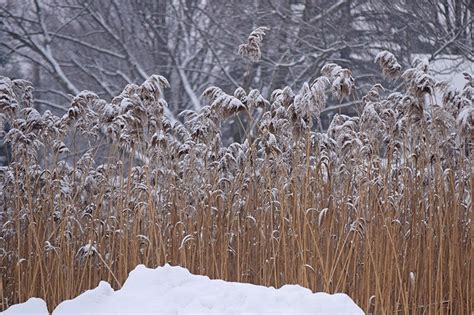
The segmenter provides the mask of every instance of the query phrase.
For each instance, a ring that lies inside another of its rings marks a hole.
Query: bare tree
[[[174,92],[167,95],[170,105],[167,115],[174,120],[177,113],[186,108],[197,110],[202,106],[201,93],[210,85],[217,85],[229,93],[239,86],[259,89],[266,98],[272,90],[288,85],[299,90],[304,82],[317,77],[323,65],[329,62],[336,62],[351,69],[358,78],[357,88],[365,91],[380,77],[372,59],[379,50],[388,49],[395,53],[403,65],[410,65],[415,54],[425,54],[434,60],[445,54],[452,54],[472,61],[472,3],[466,0],[420,1],[397,0],[388,2],[377,0],[340,0],[336,1],[308,0],[284,1],[280,0],[208,2],[199,2],[183,0],[165,1],[143,1],[51,0],[47,1],[29,0],[9,1],[0,10],[0,33],[5,39],[0,44],[5,56],[10,55],[28,65],[28,79],[35,81],[37,101],[45,106],[59,109],[82,89],[91,90],[106,98],[118,94],[123,84],[143,82],[150,74],[160,73],[169,79]],[[237,54],[238,43],[244,42],[250,31],[260,25],[271,28],[263,43],[263,58],[257,63],[243,61]],[[339,110],[354,108],[351,99],[343,103],[333,100]]]

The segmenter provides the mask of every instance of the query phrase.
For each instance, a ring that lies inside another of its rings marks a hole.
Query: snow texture
[[[24,303],[13,305],[1,314],[8,315],[18,314],[27,315],[25,314],[32,315],[49,315],[46,303],[42,299],[38,298],[31,298]]]
[[[166,265],[153,270],[139,265],[130,274],[124,285],[120,290],[114,291],[107,282],[100,282],[97,288],[85,292],[74,299],[62,302],[54,311],[52,315],[69,314],[208,314],[347,314],[353,315],[364,313],[346,294],[339,294],[313,293],[309,290],[297,285],[286,285],[279,289],[240,283],[227,282],[220,280],[212,280],[204,276],[192,275],[187,269]],[[12,306],[3,314],[48,314],[44,300],[32,298],[25,303]]]

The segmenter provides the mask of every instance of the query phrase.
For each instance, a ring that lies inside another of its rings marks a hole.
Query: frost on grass
[[[401,66],[398,62],[396,58],[391,52],[387,51],[382,51],[377,54],[375,58],[375,62],[381,66],[383,74],[387,77],[393,79],[397,78],[400,76],[401,72]]]
[[[259,27],[251,32],[246,43],[239,46],[238,53],[243,57],[248,59],[253,62],[259,62],[262,56],[260,44],[262,43],[265,32],[271,29],[267,27]]]
[[[354,81],[351,70],[343,68],[336,64],[332,63],[326,65],[321,69],[321,73],[327,77],[330,80],[333,94],[337,98],[341,99],[350,95],[354,89]]]
[[[233,93],[211,86],[203,93],[205,104],[201,109],[182,111],[179,122],[170,122],[164,114],[167,105],[163,91],[170,86],[164,77],[155,74],[141,84],[129,84],[109,102],[88,91],[81,92],[72,99],[69,109],[62,117],[47,111],[41,113],[32,107],[32,87],[28,82],[0,78],[0,119],[12,127],[4,137],[12,149],[13,162],[0,170],[1,197],[2,255],[6,275],[16,275],[19,267],[25,278],[37,279],[38,274],[24,267],[32,263],[32,256],[17,252],[18,241],[32,252],[37,248],[47,255],[46,263],[57,263],[58,257],[70,257],[73,268],[93,268],[104,273],[91,274],[91,283],[103,276],[126,275],[121,249],[127,248],[127,254],[136,262],[146,261],[156,264],[171,260],[188,264],[192,257],[209,257],[209,264],[203,263],[201,272],[220,272],[224,261],[254,262],[258,268],[241,263],[231,276],[246,281],[271,281],[260,276],[283,270],[280,262],[291,256],[298,272],[326,270],[327,266],[313,256],[312,242],[301,242],[297,222],[302,222],[307,235],[328,246],[334,245],[311,230],[337,228],[343,234],[349,245],[363,246],[365,239],[379,227],[387,226],[373,212],[372,204],[360,197],[384,195],[376,209],[391,211],[393,205],[405,205],[390,222],[401,229],[414,210],[421,208],[420,214],[438,211],[438,207],[427,208],[436,193],[458,189],[453,203],[460,212],[471,204],[469,168],[472,159],[473,91],[472,75],[465,73],[467,83],[462,91],[454,91],[429,75],[427,62],[418,61],[402,75],[406,90],[389,94],[380,84],[375,84],[362,99],[359,116],[334,115],[327,131],[322,131],[319,119],[329,93],[339,98],[356,95],[351,71],[332,63],[322,68],[322,75],[295,90],[287,86],[272,92],[268,100],[257,90],[236,89]],[[245,119],[245,140],[224,145],[222,127],[228,119]],[[364,272],[374,272],[365,264],[368,258],[362,254],[342,258],[361,268],[361,273],[343,275],[350,282],[346,287],[354,287]],[[302,247],[287,247],[285,254],[270,251],[272,243],[283,239]],[[390,74],[399,69],[387,53],[379,56]],[[8,278],[8,301],[15,301],[14,279]],[[49,280],[60,284],[62,280],[44,268]],[[72,137],[77,136],[85,146],[78,150]],[[459,224],[460,234],[470,230],[465,221]],[[32,235],[37,227],[37,239],[29,237],[17,239],[17,235]],[[297,281],[281,272],[282,282]],[[439,102],[432,99],[433,92],[444,95]],[[219,260],[208,255],[220,249]],[[43,289],[50,295],[57,294],[48,286]],[[414,223],[412,228],[423,229],[423,224]],[[414,205],[404,201],[412,199],[421,202]],[[422,275],[419,270],[413,270],[419,280]],[[402,234],[405,239],[419,234]],[[265,273],[254,272],[260,267]],[[376,303],[383,303],[376,295]]]

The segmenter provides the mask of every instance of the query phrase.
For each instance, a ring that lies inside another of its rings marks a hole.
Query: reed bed
[[[405,72],[389,52],[382,52],[376,59],[388,77],[404,82],[405,92],[387,93],[379,83],[365,95],[359,117],[336,114],[326,132],[321,130],[320,113],[325,107],[328,93],[339,99],[352,94],[355,84],[350,71],[332,63],[321,69],[323,75],[294,92],[288,87],[274,91],[268,101],[257,90],[245,91],[239,87],[232,96],[217,87],[209,87],[203,95],[207,102],[199,112],[187,110],[180,114],[180,122],[171,122],[164,114],[167,105],[162,91],[169,86],[165,78],[154,74],[141,85],[130,84],[109,103],[86,90],[74,98],[66,115],[57,116],[48,111],[40,113],[33,107],[32,88],[28,81],[0,79],[0,119],[11,127],[5,137],[12,149],[12,162],[0,171],[0,293],[1,309],[35,296],[46,300],[50,309],[105,280],[118,289],[137,263],[152,267],[170,263],[213,278],[278,287],[287,284],[299,284],[314,291],[345,292],[368,314],[467,314],[474,309],[473,161],[472,128],[474,113],[472,102],[474,81],[467,73],[464,91],[455,91],[430,76],[427,63],[418,61]],[[245,142],[223,145],[221,127],[230,119],[241,121],[246,137]]]

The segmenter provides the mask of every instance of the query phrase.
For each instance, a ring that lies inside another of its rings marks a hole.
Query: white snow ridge
[[[211,280],[207,277],[194,275],[184,268],[167,265],[152,270],[140,264],[130,274],[124,285],[120,290],[114,291],[107,282],[100,282],[97,288],[87,291],[75,298],[63,302],[53,311],[53,315],[68,314],[343,314],[352,315],[363,314],[362,310],[345,294],[312,293],[310,290],[297,285],[286,285],[278,289],[242,283],[228,282],[220,280]],[[37,298],[31,298],[27,302],[13,306],[6,310],[3,314],[33,314],[37,315],[48,314],[44,301]]]

